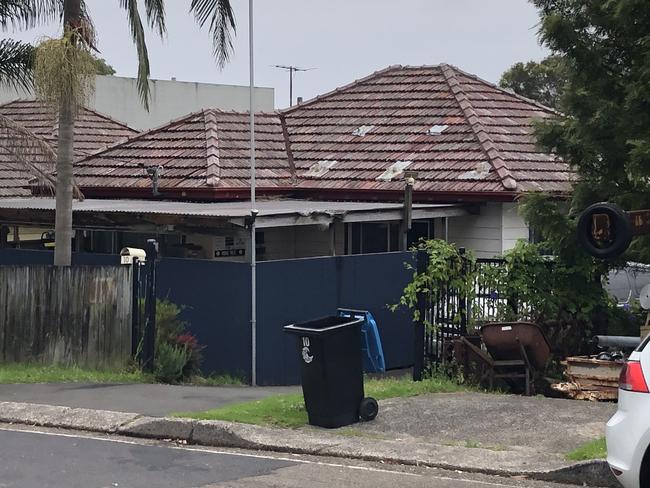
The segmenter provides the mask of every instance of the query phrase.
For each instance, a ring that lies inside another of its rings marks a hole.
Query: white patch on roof
[[[302,176],[306,177],[320,177],[327,173],[338,161],[334,160],[321,160],[311,166],[307,172]]]
[[[459,176],[459,179],[466,180],[482,180],[486,178],[489,174],[491,169],[491,164],[488,162],[480,162],[476,164],[475,169],[464,173]]]
[[[433,126],[429,128],[428,133],[430,135],[439,135],[449,127],[448,125],[433,125]]]
[[[376,178],[379,181],[384,181],[388,182],[392,180],[401,175],[406,168],[414,162],[412,161],[398,161],[391,165],[386,171]]]
[[[355,136],[362,137],[364,136],[374,129],[376,127],[373,125],[363,125],[354,130],[352,134]]]

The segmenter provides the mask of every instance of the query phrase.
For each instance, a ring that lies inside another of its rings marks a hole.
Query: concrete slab
[[[605,424],[616,410],[616,403],[598,403],[538,397],[473,393],[454,393],[390,399],[380,402],[380,410],[376,421],[355,425],[360,434],[389,436],[395,439],[402,439],[411,437],[430,441],[439,445],[482,448],[496,451],[511,448],[526,448],[541,452],[563,455],[584,443],[604,435]]]

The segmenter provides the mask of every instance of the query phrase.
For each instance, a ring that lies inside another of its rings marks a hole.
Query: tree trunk
[[[55,246],[54,265],[59,266],[71,266],[71,251],[73,231],[72,224],[73,178],[74,115],[72,104],[67,101],[62,101],[60,106],[59,113],[58,147],[56,171],[57,171],[56,186],[55,238]]]
[[[55,246],[54,265],[59,266],[70,266],[73,231],[72,226],[73,178],[74,141],[75,100],[64,99],[60,101],[59,114],[58,146],[57,157],[56,205],[55,220]],[[64,0],[64,30],[73,29],[79,25],[81,16],[81,0]]]

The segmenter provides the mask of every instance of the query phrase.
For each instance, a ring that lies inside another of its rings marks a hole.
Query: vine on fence
[[[425,251],[428,257],[426,272],[419,272],[409,263],[405,264],[407,268],[413,270],[413,279],[404,289],[398,304],[392,305],[391,310],[395,310],[401,306],[406,307],[412,311],[413,322],[421,321],[421,314],[418,308],[418,298],[421,293],[428,297],[433,293],[439,292],[442,284],[449,289],[457,290],[458,293],[471,299],[475,294],[474,279],[476,272],[475,259],[472,252],[463,252],[454,245],[442,240],[421,240],[413,250],[415,255],[419,251]],[[435,327],[428,317],[422,317],[424,324],[428,327]],[[462,318],[459,312],[454,318],[454,323],[460,323]]]
[[[530,320],[543,327],[556,351],[559,355],[576,354],[585,350],[588,338],[594,333],[607,333],[607,328],[624,319],[614,300],[602,286],[602,271],[598,265],[591,266],[542,255],[539,245],[521,241],[503,255],[503,264],[496,266],[477,266],[472,252],[463,253],[453,245],[441,240],[420,241],[415,251],[425,251],[429,257],[426,272],[418,272],[410,263],[406,266],[413,271],[413,279],[404,289],[398,304],[392,306],[392,311],[401,306],[409,308],[414,321],[421,321],[418,299],[421,293],[428,297],[453,289],[468,301],[467,311],[462,306],[453,319],[454,324],[459,324],[465,312],[469,328],[486,320],[485,313],[475,299],[478,288],[490,290],[490,304],[497,312],[489,319],[500,321]],[[422,320],[427,327],[436,328],[427,314]]]

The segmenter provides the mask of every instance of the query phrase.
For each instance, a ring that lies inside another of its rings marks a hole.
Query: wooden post
[[[417,172],[406,171],[404,172],[405,184],[403,217],[401,225],[400,251],[406,251],[408,248],[408,233],[412,227],[413,194],[413,187],[415,183],[415,179],[417,176]]]

